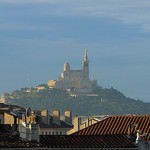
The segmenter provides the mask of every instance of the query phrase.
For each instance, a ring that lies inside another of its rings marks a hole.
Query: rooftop
[[[149,141],[150,139],[150,116],[148,115],[129,115],[125,116],[111,116],[101,121],[83,129],[72,134],[77,135],[100,135],[123,134],[128,134],[130,131],[130,134],[136,134],[137,129],[138,130],[141,130],[141,134],[147,133],[148,134],[147,137]]]
[[[52,148],[134,148],[136,147],[134,143],[133,144],[134,139],[130,138],[129,138],[125,135],[83,135],[64,135],[54,136],[50,135],[46,136],[41,135],[40,138],[40,142],[44,147],[46,146]]]
[[[70,125],[61,120],[60,119],[60,124],[58,124],[54,122],[51,120],[50,119],[50,124],[49,125],[43,122],[39,122],[40,129],[41,128],[73,128],[73,125]]]
[[[60,149],[75,148],[81,148],[85,149],[90,148],[108,148],[123,149],[121,148],[130,149],[137,149],[136,145],[132,142],[136,140],[133,138],[129,138],[128,136],[119,134],[105,135],[40,135],[40,142],[28,141],[24,141],[19,138],[19,136],[12,136],[12,129],[10,125],[0,125],[0,148],[31,148],[29,147],[36,149],[44,147],[47,148],[56,148]]]

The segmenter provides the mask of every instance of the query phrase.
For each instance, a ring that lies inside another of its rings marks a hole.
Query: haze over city
[[[30,79],[30,86],[35,86],[42,83],[46,83],[52,79],[57,79],[61,74],[64,62],[69,62],[71,69],[82,69],[82,60],[84,56],[84,51],[87,47],[90,63],[90,79],[98,79],[98,84],[103,87],[109,88],[112,86],[126,95],[125,96],[150,102],[150,97],[149,93],[150,85],[150,19],[150,0],[132,0],[134,1],[126,0],[123,1],[119,0],[71,0],[4,0],[0,0],[0,68],[1,72],[0,77],[0,95],[3,92],[11,92],[27,86],[27,80]]]

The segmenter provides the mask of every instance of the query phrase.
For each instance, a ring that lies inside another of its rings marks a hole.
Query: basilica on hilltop
[[[50,80],[48,83],[49,88],[53,88],[67,90],[72,89],[77,92],[80,93],[89,93],[93,91],[93,88],[97,86],[97,81],[95,80],[91,81],[89,77],[89,60],[87,54],[87,49],[85,49],[85,55],[83,61],[83,70],[71,70],[70,67],[69,63],[67,61],[64,65],[63,73],[62,73],[61,77],[58,77],[58,80]]]

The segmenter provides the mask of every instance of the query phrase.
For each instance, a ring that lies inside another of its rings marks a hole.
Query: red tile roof
[[[115,134],[128,134],[129,130],[131,134],[136,134],[136,130],[141,130],[141,134],[148,133],[148,140],[150,140],[150,116],[148,115],[130,115],[126,116],[111,116],[101,121],[83,129],[78,131],[72,134],[77,135],[98,135]]]
[[[5,138],[12,136],[12,129],[10,124],[5,125],[1,124],[0,125],[0,138],[7,137]]]
[[[35,147],[33,148],[37,147],[40,147],[40,144],[36,142],[30,141],[31,142],[27,141],[21,141],[19,138],[15,137],[17,138],[13,137],[12,138],[8,138],[4,140],[1,140],[0,138],[0,148],[30,148],[28,147],[32,148]]]
[[[2,125],[1,123],[0,128],[0,148],[18,148],[33,147],[39,147],[40,145],[39,143],[35,142],[31,141],[33,142],[23,141],[21,140],[18,135],[14,136],[12,134],[12,127],[9,125]]]
[[[59,136],[53,135],[47,135],[45,136],[41,135],[40,138],[40,143],[43,147],[56,148],[136,148],[135,144],[132,142],[136,139],[130,138],[129,138],[125,135],[121,135],[117,134],[119,135],[57,135]]]
[[[36,148],[41,147],[39,148],[45,147],[58,148],[62,149],[63,148],[127,148],[125,149],[130,148],[133,150],[133,148],[137,149],[137,148],[133,142],[136,139],[130,138],[129,138],[125,135],[118,135],[120,134],[114,135],[52,135],[40,136],[40,141],[39,143],[31,141],[30,142],[26,141],[22,141],[19,137],[20,136],[12,136],[12,127],[11,129],[10,125],[0,125],[0,148],[21,148],[32,147]]]

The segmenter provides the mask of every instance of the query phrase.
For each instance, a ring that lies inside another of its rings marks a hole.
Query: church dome
[[[64,65],[64,71],[70,70],[70,66],[68,62],[67,61]]]

